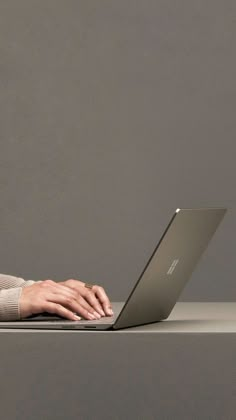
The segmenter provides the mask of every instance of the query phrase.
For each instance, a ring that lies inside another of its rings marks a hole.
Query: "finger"
[[[78,294],[84,298],[91,306],[96,312],[102,316],[106,316],[106,315],[99,301],[92,290],[85,287],[83,286],[86,284],[81,282],[81,281],[70,279],[72,280],[68,280],[63,284],[67,287],[72,290],[78,295]]]
[[[43,286],[50,289],[51,297],[52,300],[67,306],[71,308],[79,313],[86,319],[100,319],[101,315],[90,306],[76,290],[61,284],[47,280]],[[47,293],[47,299],[49,296]],[[52,299],[52,294],[54,296]]]
[[[75,300],[81,299],[80,300],[80,304],[88,311],[95,314],[96,318],[100,318],[101,316],[105,316],[105,314],[99,302],[99,301],[91,290],[85,289],[80,287],[80,291],[76,291],[75,289],[71,289],[70,287],[62,286],[62,288],[58,288],[59,293],[61,291],[66,294],[69,295],[73,296]]]
[[[106,316],[106,315],[99,301],[96,297],[93,291],[85,288],[85,289],[81,294],[83,297],[95,310],[97,312],[102,316]]]
[[[100,319],[102,317],[82,298],[84,297],[80,296],[76,299],[70,296],[66,296],[62,294],[56,293],[51,293],[49,297],[48,295],[48,300],[55,302],[53,303],[58,303],[71,310],[81,315],[83,318],[92,320],[96,319]]]
[[[94,285],[92,289],[99,300],[103,308],[105,313],[110,316],[114,314],[112,310],[112,306],[110,301],[104,289],[100,286]]]
[[[72,312],[68,309],[61,305],[57,303],[46,301],[43,306],[43,310],[49,313],[55,314],[67,319],[74,321],[77,320],[81,320],[81,318],[79,316]]]
[[[80,304],[81,305],[80,310],[83,309],[93,315],[92,319],[100,318],[100,314],[95,311],[93,307],[88,304],[79,291],[77,291],[69,287],[59,284],[55,283],[52,288],[51,286],[50,289],[50,293],[51,299],[54,294],[56,296],[52,299],[67,305],[73,304],[77,309],[80,308],[76,305]],[[47,297],[49,296],[48,294]],[[86,317],[87,319],[87,314]]]
[[[101,314],[96,310],[94,306],[90,305],[90,303],[83,297],[85,296],[79,295],[78,299],[77,299],[79,303],[83,309],[91,314],[96,318],[94,319],[99,319],[101,318]]]

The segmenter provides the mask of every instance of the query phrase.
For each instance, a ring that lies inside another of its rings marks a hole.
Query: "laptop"
[[[125,302],[118,302],[112,303],[114,317],[103,317],[98,320],[88,320],[72,321],[47,314],[47,316],[38,315],[18,321],[13,321],[0,322],[0,328],[42,329],[93,330],[115,330],[147,324],[165,320],[170,314],[183,289],[226,212],[226,208],[204,208],[200,209],[177,209],[174,214],[160,240],[146,264],[130,294]]]

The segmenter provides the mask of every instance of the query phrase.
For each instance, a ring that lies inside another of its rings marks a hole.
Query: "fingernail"
[[[111,308],[107,308],[107,313],[108,311],[109,315],[114,315],[114,313],[112,309]]]
[[[94,320],[95,319],[97,318],[93,315],[93,314],[88,312],[89,317]]]
[[[105,316],[105,314],[103,310],[99,308],[98,311],[101,316]]]
[[[81,320],[81,317],[80,317],[76,315],[74,315],[74,319],[77,320]]]
[[[101,317],[101,316],[98,312],[94,311],[95,318],[96,316],[99,320]]]

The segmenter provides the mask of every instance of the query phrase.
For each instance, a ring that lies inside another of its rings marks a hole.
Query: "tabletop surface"
[[[167,320],[157,323],[139,327],[135,328],[141,332],[181,333],[236,333],[236,302],[178,302],[175,306]]]
[[[177,302],[169,317],[164,321],[146,325],[114,331],[62,331],[23,329],[0,329],[0,333],[7,332],[21,332],[50,333],[71,333],[76,334],[80,333],[87,334],[103,334],[132,333],[236,333],[236,302]]]

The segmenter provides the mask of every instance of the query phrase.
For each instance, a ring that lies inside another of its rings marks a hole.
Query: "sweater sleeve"
[[[0,291],[0,321],[11,321],[20,319],[19,305],[19,301],[22,289],[21,287],[16,287],[14,288],[8,289],[4,289]]]
[[[8,289],[16,287],[25,287],[35,283],[35,281],[31,280],[25,280],[22,278],[4,274],[0,274],[0,290],[4,289]]]
[[[0,321],[5,321],[16,320],[20,319],[19,302],[23,286],[24,287],[30,286],[36,282],[32,280],[27,280],[27,281],[22,278],[3,274],[0,274]]]

